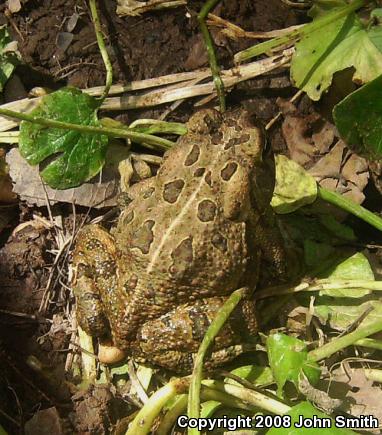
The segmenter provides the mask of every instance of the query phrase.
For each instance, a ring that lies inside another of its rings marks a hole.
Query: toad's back
[[[231,116],[222,123],[219,113],[212,111],[202,111],[189,122],[189,133],[178,142],[166,155],[158,174],[138,192],[134,199],[123,212],[115,235],[120,251],[129,258],[129,263],[126,280],[134,283],[134,288],[127,289],[129,293],[145,295],[146,303],[166,299],[173,304],[216,295],[228,294],[241,284],[249,261],[259,253],[248,250],[248,232],[251,228],[255,214],[249,198],[249,181],[255,163],[261,154],[261,147],[258,129],[249,126],[247,118]],[[132,272],[137,278],[131,281]]]

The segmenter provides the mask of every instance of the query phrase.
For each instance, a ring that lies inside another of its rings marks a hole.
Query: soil
[[[35,209],[20,205],[16,219],[1,235],[0,262],[0,362],[0,422],[10,434],[21,434],[25,432],[36,435],[46,433],[106,434],[116,422],[136,409],[132,404],[114,396],[107,388],[94,386],[85,392],[76,393],[65,370],[73,326],[69,308],[74,301],[67,287],[67,261],[62,261],[62,270],[51,278],[51,267],[56,258],[57,236],[55,230],[43,225],[37,225],[33,214],[48,218],[48,212],[46,208]],[[55,89],[65,85],[87,88],[104,84],[105,74],[86,0],[29,0],[24,3],[20,12],[12,16],[10,24],[13,36],[18,42],[23,61],[16,71],[27,91],[37,86]],[[159,12],[147,13],[139,17],[116,17],[116,1],[100,2],[101,20],[114,71],[114,83],[124,83],[194,69],[208,64],[205,52],[200,51],[201,41],[196,16],[204,1],[189,1],[188,6]],[[295,10],[279,0],[225,0],[215,9],[216,14],[249,31],[264,31],[278,29],[301,23],[306,15],[302,10]],[[287,73],[278,73],[242,84],[228,96],[228,105],[241,104],[253,111],[261,121],[269,121],[278,111],[275,98],[293,96]],[[232,67],[232,54],[253,44],[253,40],[242,39],[235,41],[219,38],[218,45],[219,64],[225,67]],[[59,33],[67,31],[67,22],[75,12],[80,16],[73,31],[73,40],[65,51],[58,44]],[[176,120],[186,120],[195,108],[188,101],[170,116]],[[56,215],[64,216],[66,229],[74,227],[71,207],[63,206]],[[146,117],[155,118],[165,109],[161,107],[128,115],[131,117]],[[278,151],[285,146],[280,131],[276,129],[271,134],[273,148]],[[46,310],[40,310],[47,287],[51,292],[52,303],[48,303]],[[20,228],[16,225],[33,222]],[[57,283],[56,287],[51,285],[52,278]],[[5,2],[0,8],[0,12],[4,12]],[[16,227],[20,230],[12,233]]]

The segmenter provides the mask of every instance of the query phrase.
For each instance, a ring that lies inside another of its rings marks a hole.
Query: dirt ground
[[[65,372],[74,325],[72,317],[73,297],[68,286],[67,269],[68,259],[60,259],[60,274],[51,275],[51,267],[56,258],[57,236],[44,222],[37,226],[34,214],[48,218],[47,208],[34,208],[21,204],[17,210],[11,224],[1,233],[0,256],[0,421],[10,434],[76,433],[83,434],[100,434],[109,433],[107,429],[135,409],[133,404],[113,395],[105,387],[95,387],[86,393],[78,393],[73,386],[75,379],[68,379]],[[37,86],[56,89],[66,84],[84,88],[105,84],[104,67],[98,48],[86,1],[62,0],[29,0],[22,7],[21,11],[13,16],[10,24],[13,36],[18,42],[23,61],[16,72],[27,91]],[[116,1],[100,2],[101,18],[113,67],[115,83],[122,83],[195,69],[207,65],[207,59],[202,43],[196,17],[203,1],[189,1],[187,6],[161,12],[149,13],[139,17],[119,18],[116,14]],[[304,19],[304,11],[293,9],[280,0],[226,0],[216,9],[215,13],[249,31],[264,31],[278,29],[301,23]],[[257,117],[265,122],[271,119],[279,110],[275,102],[277,97],[288,97],[294,94],[286,73],[277,73],[269,77],[248,81],[237,88],[228,96],[228,105],[241,104],[256,113]],[[232,67],[232,54],[253,44],[253,40],[243,39],[236,41],[218,37],[218,58],[222,67]],[[65,51],[58,45],[58,34],[65,30],[68,20],[75,12],[80,16],[73,32],[73,40]],[[186,102],[170,116],[175,120],[186,120],[194,110],[191,102]],[[64,219],[63,226],[70,228],[74,221],[71,206],[61,205],[56,207]],[[165,108],[161,107],[129,114],[128,118],[143,117],[156,118]],[[286,147],[278,127],[270,133],[273,148],[278,151]],[[79,208],[77,218],[86,216],[87,210]],[[303,102],[300,110],[311,111],[310,105]],[[0,6],[0,14],[4,13],[5,1]],[[48,290],[52,303],[46,302]],[[47,304],[44,310],[40,310],[42,302]]]

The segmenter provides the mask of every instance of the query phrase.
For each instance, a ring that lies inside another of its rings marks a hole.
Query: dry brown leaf
[[[292,159],[304,167],[309,173],[315,177],[320,186],[339,193],[359,204],[363,202],[364,198],[363,190],[367,184],[369,177],[367,160],[351,152],[341,140],[336,141],[336,131],[334,126],[328,122],[322,120],[319,115],[314,113],[306,116],[297,113],[297,111],[292,111],[290,106],[285,106],[279,104],[280,108],[287,111],[282,127],[282,132]]]
[[[378,191],[382,194],[382,161],[377,161],[369,163],[371,175],[375,186]]]
[[[65,433],[62,421],[56,408],[52,407],[47,409],[38,411],[34,415],[30,420],[26,422],[25,427],[25,435],[39,435],[50,434],[61,435]]]
[[[290,154],[291,159],[305,167],[312,159],[314,155],[319,151],[313,142],[311,137],[309,137],[310,123],[309,121],[313,121],[317,119],[317,115],[312,119],[291,114],[285,116],[282,126],[282,132]]]
[[[147,1],[125,0],[118,0],[117,9],[116,11],[119,16],[123,16],[127,15],[132,16],[136,16],[149,11],[152,10],[163,8],[175,7],[187,4],[187,0],[151,0]]]
[[[185,70],[193,70],[201,67],[207,63],[208,61],[207,53],[204,42],[200,34],[199,34],[192,37],[192,44],[191,49],[187,58],[184,64]]]
[[[104,168],[101,175],[97,175],[94,179],[78,187],[65,190],[54,190],[47,186],[44,189],[37,166],[33,167],[27,164],[25,160],[20,156],[18,149],[14,148],[7,154],[6,159],[10,169],[10,175],[14,184],[13,190],[18,194],[22,200],[26,200],[30,204],[35,204],[39,206],[46,205],[45,189],[48,197],[51,203],[60,202],[67,202],[89,207],[99,208],[116,205],[119,191],[119,182],[118,163],[122,160],[128,158],[129,152],[125,147],[119,146],[117,147],[110,147],[106,161],[108,161]]]
[[[8,172],[8,168],[4,158],[5,154],[4,150],[0,148],[0,202],[7,203],[14,202],[17,198],[16,194],[12,190],[12,183]]]
[[[351,368],[348,363],[344,363],[338,368],[331,372],[331,380],[328,392],[331,397],[342,399],[343,402],[340,408],[344,411],[356,417],[367,414],[372,415],[382,422],[382,389],[378,386],[374,386],[372,381],[367,379],[362,368]],[[380,433],[378,429],[375,433]]]
[[[366,186],[369,178],[368,165],[365,159],[354,154],[347,148],[344,142],[340,140],[335,144],[333,148],[316,163],[308,172],[315,177],[321,186],[337,192],[359,204],[363,203],[364,197],[363,190]]]

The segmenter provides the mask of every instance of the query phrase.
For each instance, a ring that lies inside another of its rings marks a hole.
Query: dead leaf
[[[377,161],[373,162],[370,162],[369,167],[370,165],[370,170],[371,174],[374,184],[378,191],[382,194],[382,161]]]
[[[303,116],[297,110],[293,111],[291,105],[278,103],[282,111],[286,113],[282,127],[282,132],[292,159],[303,166],[311,175],[315,177],[320,186],[339,193],[359,204],[363,202],[364,198],[363,190],[366,186],[369,178],[368,165],[366,160],[351,152],[343,141],[337,139],[338,134],[334,126],[321,118],[319,114],[315,113]]]
[[[313,142],[311,137],[309,137],[310,121],[317,120],[317,115],[312,119],[292,114],[290,115],[286,115],[282,126],[282,132],[290,154],[291,159],[303,166],[310,162],[315,154],[319,151]]]
[[[16,194],[12,190],[12,183],[8,171],[8,167],[5,161],[5,150],[0,148],[0,202],[7,203],[14,202],[17,198]]]
[[[343,402],[340,409],[356,417],[367,414],[372,415],[382,422],[382,389],[378,386],[374,386],[372,381],[367,379],[363,368],[354,368],[350,367],[349,363],[345,363],[331,372],[331,380],[329,384],[328,394],[332,397],[341,398]],[[378,428],[374,433],[380,433]]]
[[[127,15],[132,16],[136,16],[149,11],[166,7],[175,7],[187,4],[187,0],[151,0],[147,1],[125,0],[118,0],[116,13],[120,16],[124,16]]]
[[[368,165],[365,159],[354,154],[347,148],[344,142],[340,140],[333,146],[331,150],[318,161],[308,172],[315,177],[321,186],[337,192],[359,204],[363,203],[364,197],[363,190],[366,186],[369,178]]]
[[[51,203],[62,202],[74,203],[83,206],[99,208],[117,205],[117,198],[119,191],[119,180],[118,165],[119,161],[128,158],[129,152],[126,147],[118,145],[109,147],[108,155],[106,159],[107,163],[104,168],[101,175],[98,175],[88,182],[78,187],[65,190],[56,190],[52,189],[48,186],[43,186],[37,166],[33,167],[28,164],[20,155],[18,149],[14,148],[8,152],[6,159],[10,169],[10,175],[14,184],[13,189],[21,198],[31,204],[42,206],[46,205],[46,200],[45,191]]]
[[[185,70],[193,70],[201,67],[205,65],[208,61],[207,53],[204,42],[200,34],[192,36],[191,49],[187,58],[184,64]]]
[[[48,435],[52,434],[59,435],[63,435],[64,433],[62,422],[58,412],[55,406],[47,409],[41,410],[35,413],[33,417],[25,423],[25,435]]]

